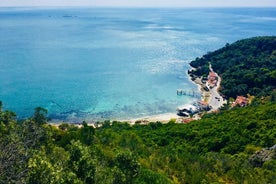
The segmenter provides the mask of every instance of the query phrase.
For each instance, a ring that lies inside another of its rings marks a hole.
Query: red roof
[[[183,123],[188,123],[194,120],[195,119],[189,118],[185,118],[187,119],[183,119]]]
[[[237,96],[236,101],[238,104],[243,103],[248,103],[248,99],[245,97],[241,96]]]
[[[198,102],[202,105],[208,105],[208,103],[204,101],[203,101]]]
[[[236,100],[235,101],[232,105],[232,107],[236,106],[237,105],[243,106],[247,105],[249,101],[248,98],[247,98],[243,96],[237,96]]]
[[[214,72],[209,72],[209,77],[217,77],[217,74]]]

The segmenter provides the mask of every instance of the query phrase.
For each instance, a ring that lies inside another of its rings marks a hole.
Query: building
[[[192,104],[188,104],[180,107],[179,106],[177,110],[178,112],[177,114],[180,116],[192,116],[197,113],[204,111],[209,111],[211,108],[207,103],[203,101],[198,101],[200,102],[195,102]]]
[[[208,80],[206,84],[208,88],[212,88],[216,86],[218,81],[218,77],[217,73],[216,73],[212,71],[210,73],[209,71]]]
[[[209,111],[211,108],[207,102],[203,101],[199,101],[198,103],[198,107],[200,110],[201,111]]]
[[[177,114],[181,116],[188,116],[196,114],[198,111],[199,113],[199,108],[198,110],[197,106],[189,104],[187,105],[185,105],[180,107],[179,106],[177,110],[178,112]]]
[[[249,99],[243,96],[237,96],[237,97],[235,101],[231,106],[232,107],[234,107],[238,105],[241,107],[243,107],[247,105],[248,105]]]

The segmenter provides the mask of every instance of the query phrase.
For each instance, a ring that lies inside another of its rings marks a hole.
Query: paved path
[[[222,107],[224,103],[223,98],[220,94],[219,95],[218,89],[220,86],[221,80],[221,76],[220,78],[218,74],[217,73],[218,79],[218,81],[216,86],[211,89],[210,90],[210,97],[209,104],[212,108],[211,112],[212,111],[217,110],[221,107]],[[209,65],[210,71],[214,72],[212,68],[211,64]]]

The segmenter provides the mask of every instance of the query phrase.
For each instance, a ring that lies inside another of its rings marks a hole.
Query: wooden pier
[[[180,96],[184,95],[185,96],[189,96],[199,98],[201,97],[201,94],[197,92],[189,90],[179,89],[177,89],[177,95]]]

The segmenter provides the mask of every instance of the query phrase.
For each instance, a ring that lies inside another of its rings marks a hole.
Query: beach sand
[[[195,80],[192,81],[196,84],[197,84],[201,93],[201,100],[207,103],[209,103],[211,96],[211,92],[209,91],[204,90],[205,83],[204,85],[201,80],[203,78],[201,77],[196,77]]]
[[[135,124],[135,122],[138,122],[146,124],[147,123],[151,122],[155,122],[160,121],[158,122],[166,123],[173,119],[175,119],[177,121],[183,117],[178,116],[176,113],[165,113],[163,114],[154,115],[150,116],[147,116],[139,118],[136,118],[124,120],[119,120],[117,121],[125,122],[129,122],[131,124]]]
[[[141,117],[137,118],[123,119],[115,119],[111,120],[111,122],[116,121],[122,122],[126,122],[132,125],[133,125],[136,123],[143,124],[147,124],[151,122],[156,122],[167,123],[171,120],[175,120],[175,122],[183,122],[183,117],[179,116],[175,113],[163,113],[165,114],[160,114],[148,116]],[[82,123],[77,123],[63,122],[53,121],[55,122],[50,122],[48,123],[54,126],[58,127],[60,124],[65,123],[73,124],[79,127],[83,126],[80,124]],[[87,122],[89,126],[94,126],[95,123],[92,123],[88,121],[89,122]]]

